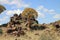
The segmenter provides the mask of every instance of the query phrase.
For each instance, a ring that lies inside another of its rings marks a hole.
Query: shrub
[[[30,29],[35,30],[43,30],[47,27],[45,26],[40,26],[37,24],[35,24],[31,26]]]
[[[0,25],[0,27],[7,27],[7,23],[5,24]]]

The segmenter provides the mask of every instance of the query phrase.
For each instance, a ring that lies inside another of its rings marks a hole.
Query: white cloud
[[[0,18],[0,25],[4,24],[5,23],[9,22],[9,17],[7,16],[3,16],[5,17]]]
[[[7,0],[0,0],[0,4],[9,4],[9,1]]]
[[[3,13],[6,15],[1,18],[0,19],[0,24],[6,23],[11,19],[8,19],[12,16],[14,15],[12,14],[18,14],[18,16],[21,12],[22,14],[22,11],[18,9],[16,10],[7,10]]]
[[[48,12],[50,11],[46,8],[44,8],[43,10],[44,12]]]
[[[56,13],[55,10],[51,9],[52,10],[49,10],[50,15],[51,14],[55,14]]]
[[[42,6],[40,6],[36,9],[38,13],[38,18],[45,18],[47,13],[50,15],[53,14],[51,15],[55,15],[54,18],[59,18],[60,16],[58,13],[57,15],[54,9],[50,9],[46,8],[45,7],[41,5]],[[46,13],[46,14],[45,15],[45,13]]]
[[[6,16],[2,18],[0,18],[0,22],[4,21],[9,17]]]
[[[22,14],[22,11],[18,9],[16,10],[8,10],[6,13],[6,15],[10,16],[14,14],[18,14],[18,16],[21,12]]]
[[[39,11],[37,9],[38,14],[38,18],[45,18],[45,15]]]
[[[1,25],[1,24],[0,23],[0,25]]]
[[[56,13],[54,9],[48,9],[41,5],[42,6],[40,6],[36,9],[40,11],[42,10],[44,12],[51,14],[55,14]]]
[[[23,7],[28,7],[29,5],[30,4],[26,4],[23,0],[0,0],[0,4],[5,4],[12,5],[16,5],[14,7],[20,8]]]
[[[44,6],[40,6],[36,9],[39,10],[43,10],[44,8]]]
[[[57,14],[52,17],[54,18],[60,18],[60,14]]]

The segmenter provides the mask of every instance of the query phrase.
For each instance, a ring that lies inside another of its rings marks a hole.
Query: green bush
[[[5,24],[0,25],[0,27],[7,27],[7,23]]]

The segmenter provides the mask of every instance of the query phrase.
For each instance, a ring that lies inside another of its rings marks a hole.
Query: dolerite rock
[[[26,33],[24,31],[25,29],[28,30],[27,28],[31,28],[26,26],[28,25],[28,21],[27,18],[23,18],[21,15],[20,13],[20,15],[14,14],[14,16],[10,18],[10,21],[7,25],[7,31],[8,35],[9,33],[17,35],[17,36],[24,35]],[[33,21],[31,22],[31,26],[33,24],[38,24],[38,21],[35,19],[33,18],[29,20]],[[37,26],[36,25],[36,27],[37,27]],[[36,28],[35,27],[35,29],[36,29]]]

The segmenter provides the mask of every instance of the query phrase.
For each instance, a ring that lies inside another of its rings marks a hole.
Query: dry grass
[[[40,31],[41,30],[38,30],[34,31],[26,31],[26,34],[23,36],[18,37],[11,35],[5,35],[7,36],[4,35],[0,36],[0,40],[16,40],[14,39],[21,40],[60,40],[60,37],[56,31],[53,31],[49,30],[51,31],[46,30],[42,30]]]

